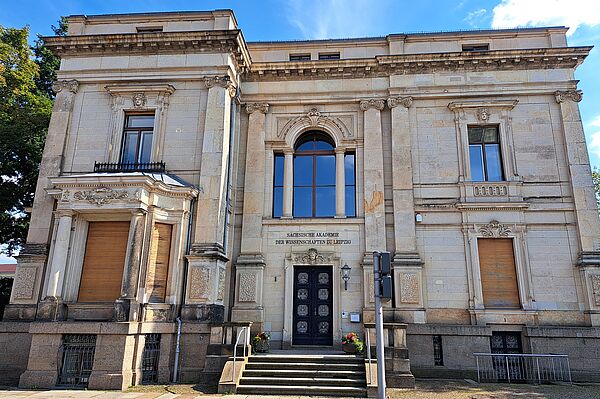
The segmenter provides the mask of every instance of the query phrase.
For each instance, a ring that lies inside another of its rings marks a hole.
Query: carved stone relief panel
[[[239,302],[256,302],[256,288],[257,278],[256,274],[252,273],[240,273],[239,278],[239,292],[238,296]]]
[[[492,220],[491,222],[485,225],[480,226],[478,230],[480,234],[484,237],[493,238],[508,237],[512,233],[512,229],[508,226],[502,224],[495,220]]]
[[[117,190],[107,187],[99,187],[92,190],[87,190],[75,191],[73,195],[73,200],[83,201],[87,201],[93,204],[100,206],[111,202],[117,200],[122,200],[129,199],[129,192],[125,190]]]
[[[37,267],[17,267],[14,285],[12,289],[13,291],[13,299],[29,299],[33,298],[33,290],[34,290],[37,272]]]
[[[203,267],[192,267],[190,274],[190,282],[189,295],[190,299],[203,300],[208,300],[210,293],[210,269]]]
[[[309,128],[322,129],[335,133],[338,137],[347,139],[356,137],[356,119],[353,114],[329,113],[321,111],[316,107],[312,107],[305,113],[298,116],[280,116],[276,118],[276,126],[277,138],[284,139],[291,132]]]
[[[219,270],[219,278],[218,287],[217,300],[219,301],[223,301],[224,299],[225,279],[225,269],[221,268]]]
[[[400,303],[419,303],[419,280],[417,274],[413,273],[400,273]]]
[[[595,304],[600,307],[600,275],[592,275],[590,276],[592,288],[595,300]]]
[[[308,264],[312,265],[317,264],[330,263],[332,260],[331,256],[322,254],[319,253],[317,249],[313,248],[309,248],[305,254],[299,254],[293,257],[293,262],[303,264]]]

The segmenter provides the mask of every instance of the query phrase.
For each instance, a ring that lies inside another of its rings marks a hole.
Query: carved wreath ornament
[[[484,225],[479,228],[479,233],[484,237],[508,237],[511,232],[511,230],[509,227],[502,224],[495,220],[492,220],[489,224]]]

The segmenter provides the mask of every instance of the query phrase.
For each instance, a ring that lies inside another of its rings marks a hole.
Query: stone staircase
[[[242,394],[265,395],[296,395],[319,396],[366,397],[367,390],[364,358],[351,355],[337,354],[318,355],[314,354],[267,354],[251,356],[248,360],[237,388],[237,393]]]

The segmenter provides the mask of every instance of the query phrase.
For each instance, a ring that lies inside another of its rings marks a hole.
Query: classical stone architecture
[[[388,335],[396,354],[408,354],[414,375],[472,375],[476,367],[473,352],[568,353],[574,378],[597,379],[600,362],[600,225],[578,104],[583,98],[573,74],[592,48],[567,46],[564,27],[442,33],[396,34],[376,38],[246,43],[232,11],[70,16],[68,36],[45,38],[47,45],[63,59],[54,88],[57,94],[39,176],[27,244],[20,253],[12,297],[0,329],[0,381],[28,387],[77,386],[120,389],[146,381],[216,381],[241,327],[270,332],[272,349],[311,345],[340,347],[341,335],[354,331],[362,336],[374,320],[373,251],[390,251],[393,258],[393,299],[385,304],[385,321],[405,332]]]

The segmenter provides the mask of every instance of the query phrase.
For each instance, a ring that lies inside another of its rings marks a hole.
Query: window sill
[[[263,218],[263,224],[266,225],[321,225],[325,224],[329,225],[334,224],[364,224],[364,218],[356,217],[351,217],[347,218],[293,218],[289,219],[271,218]]]

